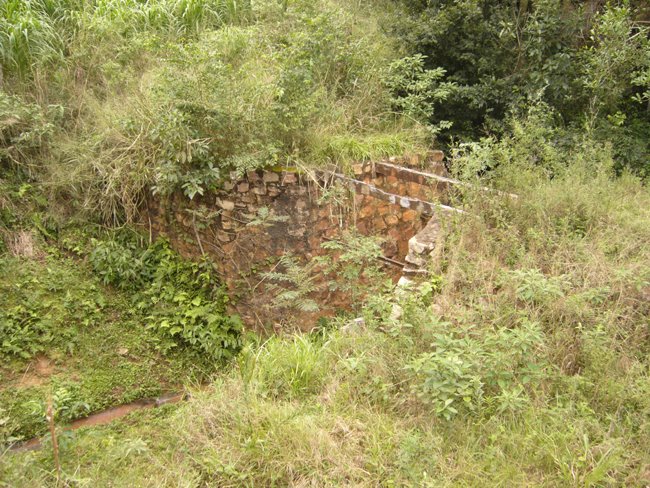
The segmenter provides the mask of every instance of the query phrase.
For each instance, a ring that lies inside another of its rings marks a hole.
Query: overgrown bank
[[[649,223],[650,193],[634,176],[614,177],[609,150],[586,141],[566,153],[575,161],[549,177],[529,160],[540,148],[538,140],[522,137],[500,143],[485,144],[457,157],[456,164],[468,170],[485,158],[512,157],[492,175],[494,185],[520,194],[517,199],[482,193],[464,196],[474,217],[447,226],[441,259],[431,266],[432,278],[399,301],[404,315],[395,319],[392,304],[397,298],[375,293],[361,307],[365,325],[348,326],[349,317],[330,321],[327,328],[311,334],[248,343],[231,367],[217,378],[212,387],[178,409],[141,414],[120,425],[77,434],[62,452],[68,479],[142,486],[274,486],[320,485],[468,486],[504,484],[522,486],[640,486],[648,483],[649,449],[648,293],[650,289]],[[19,480],[26,486],[44,482],[51,462],[48,451],[3,458],[3,478]],[[109,450],[94,446],[102,438]],[[524,123],[531,133],[535,120]]]

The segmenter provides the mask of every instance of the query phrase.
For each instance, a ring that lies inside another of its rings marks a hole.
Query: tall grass
[[[47,0],[13,1],[4,5],[5,33],[16,32],[2,40],[4,87],[27,103],[35,101],[42,107],[58,106],[64,117],[48,121],[52,136],[41,152],[47,159],[23,156],[22,164],[39,170],[34,175],[50,190],[53,197],[79,196],[80,208],[112,225],[132,221],[147,191],[163,194],[181,190],[190,198],[213,187],[226,172],[280,164],[320,165],[338,164],[395,154],[419,147],[428,134],[391,112],[388,90],[382,81],[386,66],[395,56],[395,50],[368,9],[345,2],[300,2],[288,4],[227,0],[117,0],[52,2]]]

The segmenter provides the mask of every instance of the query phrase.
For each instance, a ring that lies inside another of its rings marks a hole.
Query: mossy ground
[[[113,288],[102,285],[87,264],[78,258],[64,256],[52,249],[51,254],[35,259],[10,257],[2,258],[0,269],[0,287],[5,311],[22,305],[31,307],[47,325],[51,337],[41,341],[36,351],[28,357],[5,356],[0,370],[3,380],[0,385],[0,404],[11,428],[8,434],[14,437],[29,437],[42,434],[48,429],[41,414],[33,412],[35,404],[47,402],[53,392],[64,388],[70,395],[68,403],[84,404],[77,414],[81,415],[144,398],[155,397],[164,392],[182,390],[184,383],[197,383],[203,380],[211,367],[190,352],[180,348],[162,355],[157,348],[157,337],[145,327],[143,315],[135,308],[130,296]]]

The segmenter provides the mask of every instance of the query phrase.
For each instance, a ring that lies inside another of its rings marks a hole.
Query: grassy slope
[[[68,478],[93,480],[93,486],[186,486],[642,486],[650,482],[650,395],[648,322],[650,202],[649,190],[631,177],[610,179],[607,149],[582,146],[565,156],[576,162],[550,180],[529,164],[528,154],[541,146],[520,139],[485,148],[493,158],[513,158],[495,172],[495,184],[520,193],[518,200],[483,194],[465,197],[476,218],[457,221],[447,228],[443,259],[432,268],[436,275],[427,290],[402,300],[403,318],[390,319],[390,297],[371,299],[364,308],[366,327],[346,331],[335,324],[326,334],[274,338],[261,345],[250,345],[207,391],[197,392],[187,405],[133,416],[111,427],[77,433],[62,452]],[[4,458],[5,478],[27,486],[44,482],[51,468],[50,454],[46,451]]]
[[[77,411],[63,412],[67,419],[137,399],[158,396],[161,392],[182,389],[184,383],[196,381],[206,372],[183,350],[163,356],[156,349],[157,342],[154,334],[146,330],[142,314],[135,310],[128,295],[103,286],[85,263],[76,258],[65,257],[50,248],[51,255],[37,259],[0,257],[0,292],[3,297],[3,312],[12,312],[23,306],[37,317],[32,324],[46,323],[52,338],[38,343],[18,334],[4,338],[23,346],[34,344],[35,350],[25,352],[27,357],[5,355],[1,371],[0,401],[7,423],[4,427],[8,436],[28,437],[46,432],[47,427],[41,415],[34,413],[34,402],[45,403],[51,393],[67,395],[64,406]]]

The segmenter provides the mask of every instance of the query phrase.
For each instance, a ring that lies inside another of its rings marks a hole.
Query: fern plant
[[[317,312],[320,308],[318,304],[311,296],[315,292],[322,290],[324,285],[317,282],[316,270],[321,261],[313,260],[305,265],[301,265],[298,259],[290,252],[281,257],[276,267],[279,271],[271,271],[264,274],[265,278],[273,282],[269,287],[270,292],[275,293],[273,301],[270,305],[271,308],[283,310],[296,310],[304,312]]]

